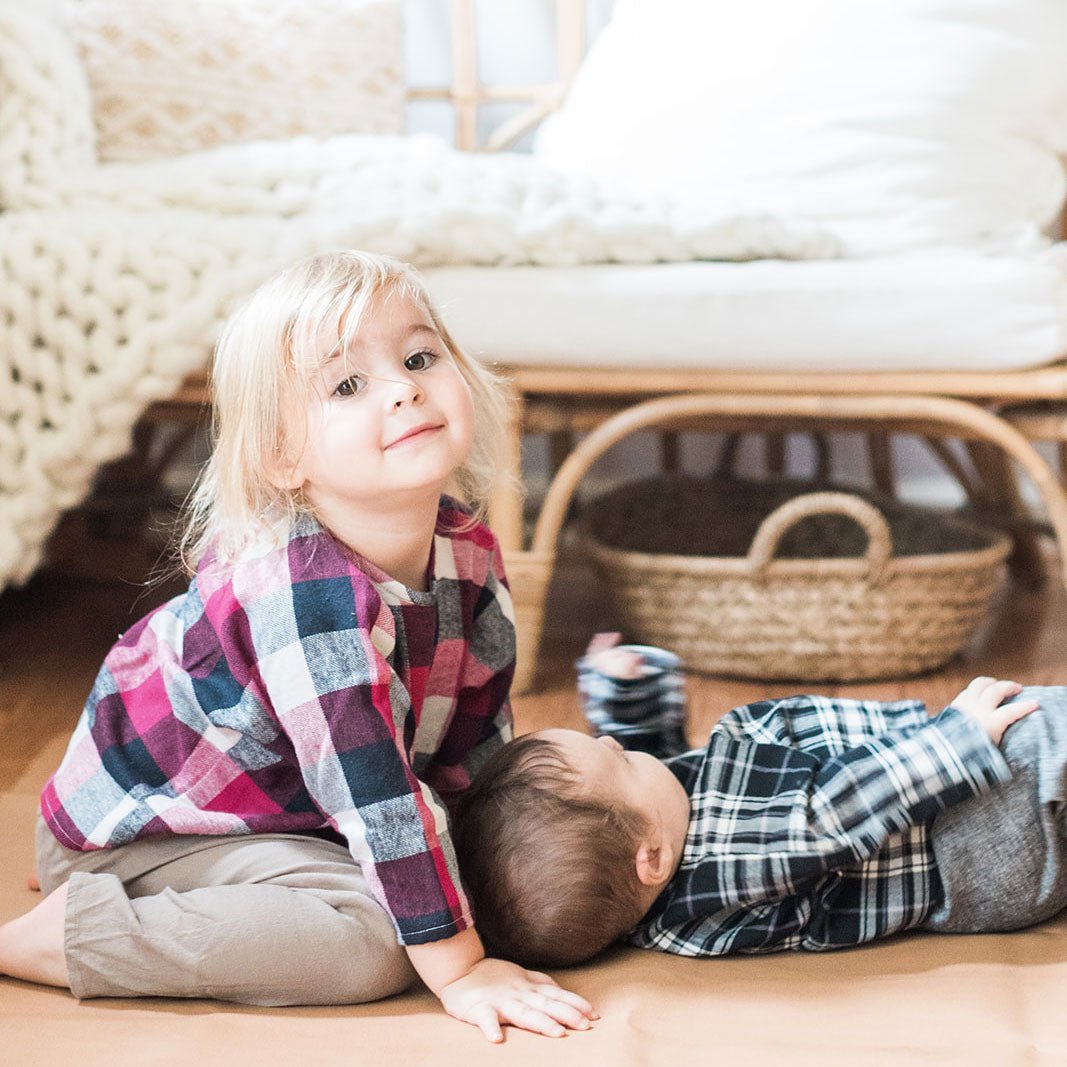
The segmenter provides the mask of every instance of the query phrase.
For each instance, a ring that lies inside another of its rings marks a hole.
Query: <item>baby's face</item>
[[[688,827],[690,812],[689,797],[682,785],[666,765],[652,755],[627,750],[611,737],[593,738],[577,731],[553,728],[540,731],[535,735],[550,741],[560,749],[569,766],[580,774],[583,795],[605,801],[623,803],[629,809],[639,813],[653,826],[659,826],[668,840],[674,843],[680,855]]]

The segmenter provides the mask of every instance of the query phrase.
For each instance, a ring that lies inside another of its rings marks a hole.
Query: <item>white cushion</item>
[[[181,0],[66,0],[65,16],[86,68],[93,96],[99,160],[137,162],[247,141],[308,135],[324,137],[344,133],[400,133],[404,122],[402,15],[396,0]]]
[[[878,255],[932,245],[998,242],[1001,247],[1033,242],[1056,215],[1064,196],[1064,174],[1057,153],[1067,147],[1067,2],[1053,0],[619,0],[613,20],[597,39],[561,112],[544,125],[534,151],[557,166],[614,178],[638,192],[771,213],[788,220],[826,226],[839,236],[848,255]]]
[[[1010,370],[1040,365],[1067,354],[1067,245],[1040,257],[994,257],[960,252],[846,261],[719,263],[587,266],[576,268],[454,268],[425,271],[425,278],[458,342],[473,353],[507,364],[599,368],[715,368],[758,371],[945,370]]]

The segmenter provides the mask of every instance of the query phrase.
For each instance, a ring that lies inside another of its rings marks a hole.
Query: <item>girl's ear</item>
[[[303,420],[301,402],[302,398],[290,392],[280,399],[279,423],[274,427],[272,435],[275,439],[271,443],[264,442],[261,446],[268,454],[264,461],[264,474],[272,486],[283,491],[294,492],[300,489],[306,482],[304,459],[308,445],[306,424]]]
[[[287,454],[273,455],[265,464],[265,473],[268,480],[275,488],[292,492],[299,490],[306,482],[301,463]]]
[[[639,847],[634,861],[638,878],[642,884],[657,887],[665,884],[673,872],[674,864],[674,857],[670,846],[663,842],[644,840]]]

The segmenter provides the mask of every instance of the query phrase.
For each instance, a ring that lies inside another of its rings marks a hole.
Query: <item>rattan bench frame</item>
[[[515,691],[527,690],[533,683],[545,609],[545,594],[555,565],[557,537],[571,501],[591,463],[614,443],[641,428],[702,426],[710,428],[778,429],[811,424],[867,430],[880,488],[893,488],[886,434],[908,432],[927,438],[951,468],[954,455],[939,444],[945,436],[968,440],[976,474],[954,471],[986,505],[1009,517],[1023,515],[1015,467],[1031,478],[1041,498],[1063,562],[1067,557],[1067,495],[1059,477],[1027,438],[1056,440],[1063,453],[1067,422],[1059,412],[1067,396],[1067,358],[1034,369],[999,372],[864,372],[834,373],[680,369],[658,366],[661,353],[649,352],[648,368],[616,368],[527,364],[502,368],[513,383],[516,400],[510,461],[517,477],[514,485],[501,488],[490,501],[490,521],[504,547],[518,615],[519,659]],[[455,110],[457,147],[467,150],[497,150],[509,146],[558,106],[585,52],[584,0],[555,0],[559,78],[547,84],[503,87],[482,85],[478,72],[475,0],[451,0],[452,80],[447,87],[411,89],[410,100],[447,100]],[[549,433],[558,467],[539,513],[531,542],[524,538],[520,445],[525,433]],[[151,407],[145,421],[196,420],[207,401],[207,370],[189,378],[175,397]],[[523,102],[526,106],[479,144],[477,119],[482,106],[502,101]],[[1038,554],[1024,527],[1020,529],[1016,562],[1035,569]],[[593,430],[576,446],[575,436]]]

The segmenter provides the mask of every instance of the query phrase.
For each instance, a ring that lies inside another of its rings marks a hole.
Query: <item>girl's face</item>
[[[303,440],[294,434],[297,450],[286,484],[293,489],[301,488],[309,502],[325,516],[344,514],[354,508],[386,510],[411,500],[439,494],[470,452],[474,434],[474,408],[469,386],[429,316],[410,295],[378,293],[368,304],[346,352],[338,345],[313,372],[313,387],[303,412],[306,430]]]

